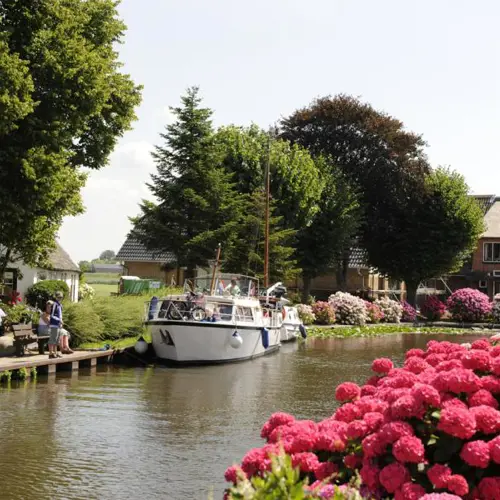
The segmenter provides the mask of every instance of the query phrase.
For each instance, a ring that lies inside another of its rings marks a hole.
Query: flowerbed
[[[364,325],[368,319],[368,313],[367,308],[363,299],[354,296],[348,293],[338,292],[329,297],[329,301],[328,302],[335,312],[336,317],[338,321],[343,324],[358,325]]]
[[[469,349],[463,345],[446,342],[429,341],[426,350],[414,349],[408,350],[403,368],[395,368],[389,358],[376,359],[372,365],[375,374],[362,387],[347,381],[336,388],[336,399],[342,404],[332,416],[320,422],[297,420],[287,413],[274,413],[262,428],[261,437],[267,441],[263,447],[250,450],[242,460],[241,467],[231,466],[226,473],[226,479],[236,481],[237,472],[248,478],[264,476],[271,466],[270,456],[279,454],[281,445],[300,472],[300,479],[309,481],[310,488],[325,490],[324,498],[331,498],[326,491],[333,484],[348,484],[359,471],[364,496],[375,498],[393,498],[397,500],[463,498],[483,500],[500,499],[500,346],[493,347],[487,340],[477,340]]]
[[[488,296],[478,290],[469,288],[462,288],[452,293],[447,302],[447,309],[452,313],[452,318],[458,321],[471,322],[477,322],[484,321],[488,316],[491,313],[492,307]]]

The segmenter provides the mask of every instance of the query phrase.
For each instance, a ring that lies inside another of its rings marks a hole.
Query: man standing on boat
[[[238,285],[237,286],[237,282],[236,278],[232,278],[231,281],[230,285],[227,286],[225,290],[225,295],[230,295],[235,296],[240,295],[240,289]]]

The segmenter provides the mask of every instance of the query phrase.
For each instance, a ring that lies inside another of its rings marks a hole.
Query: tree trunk
[[[347,277],[349,262],[349,254],[344,254],[341,261],[338,264],[336,270],[337,287],[338,287],[340,291],[344,292],[348,291],[347,281]]]
[[[310,276],[303,275],[302,279],[303,279],[302,301],[306,305],[307,304],[309,300],[310,293],[311,287],[311,282],[312,280]]]
[[[406,293],[406,300],[411,306],[416,307],[417,297],[417,291],[419,282],[417,281],[406,281],[405,279]]]

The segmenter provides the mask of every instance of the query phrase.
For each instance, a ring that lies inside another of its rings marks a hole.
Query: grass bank
[[[166,288],[161,290],[157,290],[135,296],[130,295],[101,297],[97,296],[91,300],[84,300],[77,303],[66,303],[64,309],[64,321],[65,325],[72,335],[72,345],[79,347],[101,347],[106,343],[120,347],[126,346],[125,338],[132,346],[136,338],[145,333],[143,322],[145,304],[153,295],[162,296],[174,293],[179,293],[179,289]]]
[[[328,328],[311,326],[307,328],[308,338],[339,338],[362,337],[407,333],[428,334],[458,334],[462,335],[474,333],[490,333],[494,332],[490,329],[452,328],[454,327],[419,327],[407,325],[394,325],[376,324],[378,325],[356,326],[339,326]]]

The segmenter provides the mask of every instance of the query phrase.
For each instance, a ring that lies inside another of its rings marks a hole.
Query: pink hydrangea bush
[[[374,303],[380,307],[384,315],[384,321],[391,323],[399,323],[402,317],[403,312],[403,308],[398,301],[392,300],[387,297],[382,298],[377,300]]]
[[[416,320],[417,316],[417,312],[414,307],[410,305],[407,301],[403,301],[402,300],[401,305],[403,309],[402,316],[401,320],[404,322],[413,322]]]
[[[492,308],[492,305],[489,300],[488,296],[478,290],[469,288],[464,288],[454,291],[447,301],[447,307],[451,314],[453,319],[462,322],[477,322],[484,321],[491,312]]]
[[[329,297],[329,303],[335,312],[337,322],[342,324],[357,325],[365,325],[368,319],[368,315],[364,300],[348,293],[338,292]]]
[[[270,467],[270,457],[281,445],[299,471],[301,477],[316,485],[347,485],[359,472],[362,487],[370,498],[394,498],[398,500],[467,498],[481,500],[500,499],[500,346],[493,346],[486,340],[477,340],[469,347],[448,342],[429,341],[426,350],[410,349],[406,354],[403,366],[396,369],[389,358],[376,359],[372,366],[375,373],[362,387],[347,381],[336,388],[335,396],[341,405],[331,416],[319,422],[298,420],[286,413],[274,413],[262,429],[261,436],[267,441],[263,447],[250,450],[243,459],[241,468],[247,477],[263,475]]]
[[[312,312],[315,317],[315,321],[317,324],[328,325],[335,323],[336,316],[334,310],[328,302],[318,301],[312,307]]]
[[[375,324],[381,322],[384,318],[384,314],[382,310],[379,305],[376,304],[365,300],[365,304],[367,316],[367,320],[369,323],[373,323]]]
[[[438,297],[434,295],[429,295],[425,300],[421,307],[420,312],[430,321],[437,321],[441,319],[446,312],[446,306]]]
[[[298,313],[300,319],[304,325],[310,325],[314,323],[316,319],[312,306],[305,304],[299,304],[296,306]]]

